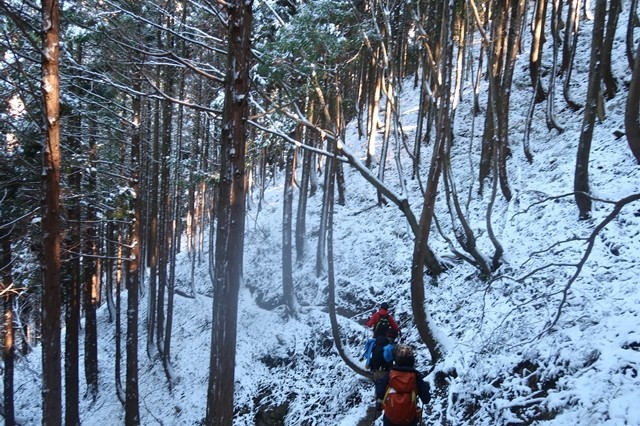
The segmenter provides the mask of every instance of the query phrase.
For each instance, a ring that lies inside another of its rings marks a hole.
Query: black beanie
[[[380,305],[381,310],[382,309],[387,310],[389,309],[389,307],[388,303],[385,302]]]

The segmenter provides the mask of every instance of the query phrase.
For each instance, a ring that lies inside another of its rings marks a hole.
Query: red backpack
[[[395,425],[408,425],[415,421],[419,413],[418,407],[416,403],[417,391],[416,376],[416,372],[410,372],[391,370],[389,377],[389,381],[383,401],[383,408],[386,418]]]

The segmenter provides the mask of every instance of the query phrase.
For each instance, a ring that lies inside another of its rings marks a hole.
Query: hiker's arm
[[[378,317],[378,313],[377,312],[372,315],[372,316],[365,325],[370,328],[377,322]]]

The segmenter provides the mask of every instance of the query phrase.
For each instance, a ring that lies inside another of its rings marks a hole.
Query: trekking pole
[[[424,424],[424,402],[420,401],[421,405],[420,412],[420,417],[419,421],[418,426],[423,426]]]

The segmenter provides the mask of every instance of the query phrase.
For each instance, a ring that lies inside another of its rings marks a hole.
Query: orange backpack
[[[385,415],[389,421],[395,425],[408,425],[415,421],[419,413],[418,407],[416,403],[417,391],[416,376],[416,372],[408,372],[391,370],[389,377],[389,381],[383,401],[383,408]]]

